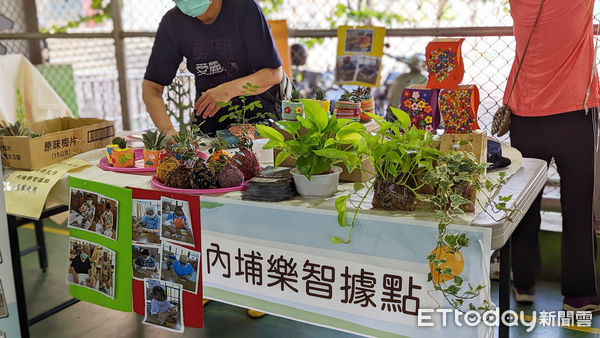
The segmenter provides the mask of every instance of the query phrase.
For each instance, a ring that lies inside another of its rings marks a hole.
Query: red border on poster
[[[181,194],[176,194],[159,191],[128,187],[132,192],[132,199],[159,200],[163,197],[166,197],[189,202],[192,228],[194,237],[195,246],[182,245],[178,243],[177,244],[189,249],[202,253],[201,246],[201,228],[200,205],[200,197],[196,196]],[[184,290],[182,300],[184,324],[187,327],[203,328],[202,283],[202,258],[200,256],[197,294],[193,294]],[[144,281],[132,278],[133,306],[133,310],[144,317],[145,311]]]

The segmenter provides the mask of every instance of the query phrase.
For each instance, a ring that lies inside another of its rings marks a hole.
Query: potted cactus
[[[147,132],[142,135],[145,149],[144,147],[143,153],[144,159],[144,167],[155,167],[158,165],[159,157],[160,153],[165,147],[167,143],[167,137],[163,131],[154,130],[152,131],[148,130]]]
[[[358,102],[353,101],[353,96],[351,92],[346,92],[341,96],[339,100],[335,102],[334,115],[338,118],[343,118],[352,119],[356,121],[360,120],[360,101]]]
[[[113,167],[117,167],[122,168],[134,167],[135,165],[134,151],[133,148],[127,147],[126,141],[122,137],[117,137],[112,140],[112,145],[117,145],[114,147],[112,147],[111,155]]]
[[[282,119],[286,120],[295,121],[297,120],[297,116],[304,116],[304,108],[302,103],[300,100],[300,94],[297,90],[293,90],[291,96],[291,100],[282,100]]]
[[[314,101],[321,105],[326,112],[327,110],[327,112],[329,116],[330,109],[330,105],[329,101],[325,100],[324,93],[324,92],[321,88],[317,88],[315,91],[315,96]]]
[[[360,122],[367,122],[371,120],[371,118],[368,114],[374,113],[374,99],[370,93],[371,89],[369,87],[365,87],[359,86],[352,93],[352,98],[351,96],[352,101],[356,102],[360,102]]]

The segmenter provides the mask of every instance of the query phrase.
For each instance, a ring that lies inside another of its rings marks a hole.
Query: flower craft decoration
[[[414,126],[419,129],[423,129],[431,131],[437,129],[440,121],[438,106],[438,94],[439,90],[435,89],[416,89],[408,88],[403,91],[403,100],[400,108],[408,114],[411,120],[411,126]]]

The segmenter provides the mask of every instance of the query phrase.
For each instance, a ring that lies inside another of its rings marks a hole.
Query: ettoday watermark
[[[432,327],[436,325],[434,318],[434,314],[441,314],[441,327],[447,327],[449,320],[453,319],[456,326],[460,327],[464,326],[473,327],[480,325],[484,325],[490,327],[498,327],[501,323],[507,326],[516,326],[521,325],[527,327],[526,331],[531,332],[537,325],[544,326],[568,326],[591,327],[592,321],[592,311],[542,311],[538,312],[534,311],[530,315],[526,315],[523,311],[518,312],[510,310],[505,311],[500,314],[499,307],[495,309],[482,312],[471,310],[464,313],[455,309],[418,309],[417,325],[421,327]]]

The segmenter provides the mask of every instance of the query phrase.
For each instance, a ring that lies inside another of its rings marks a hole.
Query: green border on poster
[[[117,240],[110,239],[95,233],[88,232],[83,230],[69,228],[70,236],[76,238],[96,243],[114,251],[116,256],[115,259],[115,272],[114,299],[104,295],[97,291],[80,286],[74,285],[69,285],[70,294],[74,297],[81,300],[117,310],[128,312],[132,312],[132,285],[131,281],[132,271],[132,253],[131,249],[132,237],[131,221],[132,201],[132,195],[131,190],[124,188],[76,178],[68,176],[69,196],[71,187],[81,189],[100,194],[118,201],[118,211]]]

